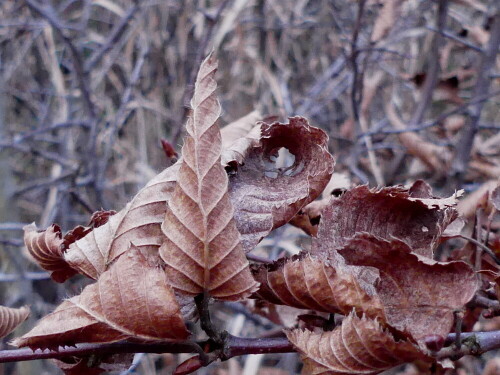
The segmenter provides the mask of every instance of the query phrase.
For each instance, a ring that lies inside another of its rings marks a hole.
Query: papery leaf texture
[[[121,256],[102,274],[97,282],[84,288],[81,294],[65,301],[52,312],[40,320],[31,331],[14,341],[14,345],[35,348],[51,348],[85,342],[94,343],[107,343],[127,339],[152,340],[173,340],[186,339],[189,333],[186,328],[175,296],[164,271],[155,265],[149,264],[148,259],[138,247],[133,247]]]
[[[451,330],[454,318],[454,311],[462,309],[466,303],[470,301],[478,289],[479,285],[477,276],[473,270],[467,263],[459,261],[449,262],[438,262],[426,257],[413,253],[411,248],[404,242],[397,240],[388,241],[366,233],[357,234],[339,252],[348,265],[376,268],[379,273],[379,279],[375,286],[377,294],[383,306],[385,319],[387,324],[412,338],[424,347],[424,338],[429,335],[437,335],[444,338]]]
[[[179,164],[174,164],[156,176],[142,189],[138,193],[126,207],[118,213],[106,215],[108,221],[94,229],[84,237],[71,244],[64,254],[65,261],[75,270],[93,279],[97,279],[117,257],[128,250],[132,243],[146,255],[157,258],[158,249],[163,241],[163,235],[161,231],[161,224],[165,215],[166,203],[172,193],[175,186]],[[93,220],[101,224],[105,218],[101,215]]]
[[[0,338],[4,337],[14,330],[18,326],[28,318],[30,312],[29,308],[25,307],[17,308],[11,308],[3,306],[0,306]]]
[[[322,211],[322,218],[318,231],[318,238],[313,243],[311,251],[314,255],[328,254],[345,244],[348,239],[360,232],[366,232],[389,240],[396,238],[408,244],[415,253],[432,258],[434,249],[438,245],[440,236],[448,225],[456,218],[457,214],[453,207],[457,202],[458,193],[448,198],[433,198],[425,183],[419,181],[409,189],[395,186],[378,189],[371,189],[366,186],[359,186],[349,190],[339,198],[332,200],[328,207]]]
[[[253,111],[238,119],[228,124],[221,129],[222,148],[225,150],[229,149],[232,144],[239,139],[245,138],[252,129],[255,128],[257,122],[262,120],[263,116],[258,109]]]
[[[63,256],[66,246],[65,241],[62,237],[61,230],[58,225],[53,225],[44,231],[38,231],[36,225],[33,223],[24,227],[24,239],[25,245],[29,253],[38,264],[44,269],[50,272],[52,279],[58,282],[62,282],[77,273],[66,261]]]
[[[91,357],[88,356],[84,357],[72,357],[52,360],[63,372],[66,375],[97,375],[105,372],[118,371],[122,372],[128,369],[132,363],[134,356],[132,353],[120,353],[118,354],[113,354],[103,355],[95,354]]]
[[[275,122],[271,124],[261,123],[260,136],[258,144],[250,142],[250,148],[239,152],[246,155],[241,165],[238,164],[234,173],[230,176],[229,191],[235,210],[235,217],[239,230],[242,235],[245,252],[251,251],[258,243],[264,237],[274,229],[286,224],[299,210],[317,197],[328,183],[333,172],[334,162],[332,155],[327,151],[328,137],[325,132],[317,128],[310,126],[306,119],[301,117],[290,117],[288,123]],[[275,161],[278,156],[278,151],[283,148],[287,149],[294,159],[289,166],[280,167]]]
[[[407,341],[397,341],[390,332],[384,330],[377,321],[365,317],[359,318],[354,313],[346,317],[340,326],[331,331],[317,333],[312,331],[297,329],[286,332],[288,339],[300,353],[304,363],[303,374],[327,375],[348,374],[377,374],[385,370],[401,364],[418,360],[429,360],[416,346]]]
[[[365,290],[355,274],[351,273],[348,268],[334,267],[327,261],[316,259],[303,253],[293,258],[282,259],[272,264],[259,265],[253,267],[254,278],[261,284],[259,289],[253,296],[275,304],[286,305],[304,309],[309,309],[322,312],[348,314],[354,308],[372,317],[383,316],[383,308],[373,288]]]
[[[188,135],[185,140],[182,150],[182,158],[175,189],[169,201],[162,228],[166,239],[160,249],[160,254],[166,265],[166,271],[175,290],[181,294],[194,295],[207,292],[213,297],[224,300],[237,300],[247,297],[256,289],[257,285],[251,275],[248,262],[243,251],[240,236],[233,216],[234,212],[228,192],[228,178],[225,170],[221,163],[221,134],[217,123],[221,109],[215,92],[217,87],[215,76],[217,65],[216,59],[211,55],[202,62],[195,84],[194,96],[191,102],[192,112],[188,120],[186,128]]]

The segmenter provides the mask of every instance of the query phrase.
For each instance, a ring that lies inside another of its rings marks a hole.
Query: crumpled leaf
[[[29,253],[40,266],[51,273],[51,278],[57,282],[63,282],[70,277],[77,273],[66,261],[63,256],[66,248],[65,243],[69,242],[67,237],[65,241],[62,237],[60,226],[54,224],[46,230],[39,232],[35,224],[33,223],[24,227],[24,239],[25,245]],[[70,237],[73,237],[75,232],[72,232]]]
[[[168,203],[168,208],[161,228],[166,237],[159,254],[166,264],[166,270],[173,288],[180,293],[194,296],[207,291],[211,296],[225,300],[238,300],[248,296],[258,287],[251,275],[248,262],[241,246],[240,237],[233,215],[234,211],[227,190],[228,178],[220,159],[221,147],[221,137],[217,122],[221,110],[215,92],[217,85],[215,78],[217,62],[211,54],[201,65],[195,84],[194,96],[191,102],[192,114],[187,123],[187,135],[182,150],[182,157],[176,187]]]
[[[161,231],[161,224],[164,218],[167,201],[172,193],[176,183],[176,177],[179,167],[178,163],[163,171],[154,178],[132,199],[123,210],[113,215],[108,216],[108,221],[103,225],[97,227],[84,237],[72,243],[64,254],[65,261],[75,270],[93,279],[97,279],[117,257],[129,249],[132,242],[137,247],[146,255],[157,257],[158,249],[163,241],[163,235]]]
[[[463,308],[466,303],[470,301],[478,289],[479,285],[477,276],[471,267],[464,262],[438,262],[426,257],[413,253],[411,248],[403,242],[398,240],[389,241],[366,233],[362,233],[349,240],[339,253],[345,260],[348,265],[372,267],[379,271],[379,279],[375,286],[377,294],[384,308],[384,313],[387,324],[411,337],[425,348],[424,338],[429,335],[437,335],[445,338],[450,331],[454,320],[453,312]]]
[[[97,353],[93,355],[85,357],[71,357],[59,359],[53,359],[52,361],[63,371],[65,375],[97,375],[105,372],[118,371],[122,372],[129,368],[133,360],[134,354],[130,353],[122,353],[107,355],[98,355]]]
[[[229,149],[232,144],[239,139],[245,138],[250,131],[255,127],[258,121],[262,120],[263,116],[260,111],[256,109],[242,117],[230,123],[221,129],[222,147],[225,150]]]
[[[303,253],[298,256],[277,261],[272,264],[266,264],[253,267],[253,273],[256,280],[260,283],[260,288],[253,296],[275,304],[291,306],[302,309],[309,309],[323,312],[348,314],[354,306],[358,311],[363,311],[370,317],[383,316],[383,309],[373,287],[363,282],[356,274],[349,272],[349,267],[334,267],[327,261],[321,261]]]
[[[367,232],[386,239],[396,238],[408,244],[415,253],[432,258],[434,249],[438,245],[440,236],[448,225],[455,219],[457,214],[453,207],[456,203],[460,192],[448,198],[433,198],[429,189],[423,186],[424,182],[417,182],[409,189],[395,186],[378,189],[370,189],[366,186],[359,186],[349,190],[338,199],[332,199],[329,206],[322,211],[322,219],[319,227],[317,240],[313,241],[311,253],[317,255],[330,253],[334,249],[342,247],[347,240],[359,232]]]
[[[24,306],[20,308],[11,308],[3,306],[0,306],[0,338],[7,336],[11,332],[19,325],[26,320],[30,313],[29,308]]]
[[[359,319],[353,312],[337,327],[333,331],[317,333],[306,330],[297,329],[286,332],[289,341],[297,348],[304,362],[303,374],[331,375],[342,374],[376,374],[400,364],[417,360],[430,360],[417,347],[407,341],[396,341],[390,332],[384,331],[378,322],[364,317]]]
[[[95,343],[107,343],[127,339],[153,340],[186,339],[189,333],[184,324],[179,307],[164,271],[156,266],[149,264],[146,256],[136,247],[132,247],[129,251],[118,258],[109,269],[102,274],[97,282],[84,288],[81,294],[65,301],[53,312],[41,319],[31,331],[12,343],[17,346],[28,346],[32,348],[52,348],[84,342]]]
[[[242,165],[237,164],[230,178],[229,185],[229,193],[235,209],[235,217],[239,231],[242,235],[243,246],[246,252],[251,251],[263,237],[267,235],[270,231],[287,223],[299,210],[318,196],[327,184],[333,171],[334,161],[327,149],[328,138],[325,132],[311,126],[305,118],[299,117],[291,117],[288,124],[276,122],[271,124],[261,123],[260,136],[258,146],[251,142],[251,149],[240,150],[240,154],[246,155]],[[281,148],[287,149],[294,157],[293,163],[289,166],[281,168],[273,162]]]

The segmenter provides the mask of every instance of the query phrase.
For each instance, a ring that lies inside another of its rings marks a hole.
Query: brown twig
[[[78,344],[74,347],[60,347],[57,351],[22,349],[0,351],[0,363],[26,361],[42,359],[57,359],[76,356],[83,357],[95,354],[138,353],[198,353],[198,347],[208,347],[209,353],[221,349],[220,345],[209,340],[196,342],[196,346],[190,341],[165,342],[145,344],[122,342],[107,344]],[[293,346],[285,337],[269,338],[245,338],[227,335],[221,355],[221,359],[226,360],[233,357],[251,354],[286,353],[295,352]],[[435,357],[441,359],[451,357],[456,358],[466,355],[478,355],[488,351],[500,348],[500,331],[462,333],[462,346],[457,351],[453,346],[442,348]],[[446,341],[449,344],[454,342],[456,334],[449,334]]]
[[[451,177],[454,181],[453,188],[461,186],[464,175],[467,169],[474,140],[478,128],[478,124],[481,114],[483,108],[484,102],[479,102],[471,108],[469,119],[463,131],[456,148],[456,156],[454,159],[451,170]],[[477,97],[488,93],[492,81],[489,76],[493,68],[499,50],[500,42],[500,6],[497,2],[496,7],[496,11],[491,29],[489,41],[479,65],[477,79],[474,89],[473,97]]]

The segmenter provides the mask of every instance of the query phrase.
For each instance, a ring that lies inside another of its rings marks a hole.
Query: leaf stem
[[[206,290],[204,292],[198,295],[194,298],[195,302],[200,318],[200,324],[202,329],[203,329],[210,339],[219,344],[223,341],[221,333],[215,328],[211,320],[210,316],[209,305],[209,301],[210,297]]]

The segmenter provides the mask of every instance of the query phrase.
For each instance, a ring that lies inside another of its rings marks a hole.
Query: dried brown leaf
[[[370,317],[383,316],[383,309],[373,288],[365,290],[363,283],[359,282],[357,276],[349,271],[349,267],[335,268],[326,261],[321,261],[303,253],[298,257],[278,261],[273,264],[255,266],[253,270],[255,279],[261,284],[259,290],[255,293],[255,297],[277,304],[324,312],[348,314],[353,307],[363,311]]]
[[[30,332],[14,341],[14,345],[35,348],[51,348],[84,342],[95,343],[105,343],[134,338],[144,340],[186,339],[189,334],[184,324],[180,309],[165,273],[162,269],[148,263],[148,260],[138,248],[132,247],[129,251],[121,256],[102,274],[97,282],[86,287],[81,294],[65,301],[53,312],[41,319],[37,325]]]
[[[74,357],[64,358],[59,360],[55,359],[51,360],[64,372],[65,375],[96,375],[104,372],[117,371],[124,371],[128,369],[132,363],[134,354],[128,353],[124,353],[100,356],[97,353],[90,357]]]
[[[159,174],[148,183],[127,205],[124,209],[117,213],[108,217],[108,222],[96,228],[84,237],[71,244],[64,255],[64,260],[79,272],[91,278],[96,279],[104,272],[112,261],[129,249],[132,243],[147,255],[157,257],[158,249],[163,241],[163,235],[161,231],[161,224],[164,218],[166,207],[166,203],[173,191],[176,184],[176,177],[180,164],[175,164]]]
[[[325,209],[329,204],[330,198],[323,199],[312,202],[299,211],[295,216],[291,219],[290,224],[302,229],[306,233],[311,236],[316,236],[318,231],[318,227],[323,209]]]
[[[356,235],[353,239],[349,240],[343,249],[338,251],[349,265],[376,268],[379,272],[379,280],[375,285],[376,291],[384,308],[384,313],[387,324],[411,337],[424,347],[424,338],[429,335],[436,335],[444,337],[450,332],[454,318],[453,312],[462,308],[474,295],[478,288],[478,279],[475,273],[469,265],[461,261],[453,262],[438,262],[426,257],[413,253],[411,248],[403,242],[398,240],[388,241],[366,233]]]
[[[341,326],[337,327],[332,331],[319,333],[298,329],[286,332],[288,338],[300,353],[304,363],[303,374],[331,375],[342,374],[376,374],[400,364],[417,360],[430,360],[420,352],[416,346],[406,341],[396,341],[390,332],[384,331],[376,321],[364,317],[359,319],[355,314],[350,314],[343,322]]]
[[[187,123],[187,135],[182,151],[182,159],[175,189],[169,201],[162,229],[166,238],[160,249],[160,254],[166,265],[166,271],[174,289],[183,294],[196,295],[206,291],[212,296],[224,300],[237,300],[249,296],[257,286],[251,275],[248,262],[244,254],[238,230],[233,216],[234,212],[228,192],[228,178],[225,170],[221,163],[221,136],[217,123],[220,113],[220,106],[215,93],[217,86],[215,79],[217,60],[211,54],[201,65],[195,84],[195,92],[191,102],[192,114]]]
[[[0,306],[0,338],[1,338],[7,335],[11,332],[19,325],[26,320],[30,312],[28,307],[15,308],[11,308],[3,306]]]
[[[239,139],[246,137],[249,132],[256,126],[257,122],[262,120],[263,116],[259,110],[255,110],[242,117],[230,123],[221,129],[222,147],[224,150],[229,149],[232,144]]]
[[[39,232],[35,224],[33,223],[24,227],[24,242],[29,253],[38,264],[44,269],[50,272],[52,279],[58,282],[62,282],[77,273],[65,260],[63,257],[65,247],[60,228],[59,226],[53,225],[46,230]]]
[[[311,253],[316,255],[329,254],[333,249],[342,247],[348,238],[352,237],[359,232],[367,232],[386,239],[398,238],[408,244],[414,252],[431,258],[441,235],[450,222],[457,216],[453,207],[457,202],[458,193],[448,198],[433,198],[428,184],[418,181],[409,189],[398,187],[389,187],[378,189],[370,189],[366,186],[359,186],[349,190],[339,198],[331,201],[328,207],[322,211],[322,218],[319,228],[318,237],[313,242]]]
[[[327,184],[333,171],[334,162],[332,157],[327,150],[328,138],[325,132],[309,125],[308,121],[301,117],[291,117],[288,124],[276,122],[272,124],[261,123],[261,134],[258,146],[247,151],[244,164],[239,166],[230,178],[229,187],[229,193],[235,209],[235,217],[239,231],[242,235],[243,246],[246,252],[251,251],[263,237],[267,235],[272,230],[285,224],[303,207],[315,199],[321,192]],[[290,166],[280,167],[274,162],[281,147],[286,149],[295,157]]]

